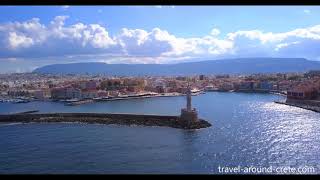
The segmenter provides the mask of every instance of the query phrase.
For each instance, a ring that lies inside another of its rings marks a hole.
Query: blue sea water
[[[209,128],[197,130],[185,130],[163,127],[128,126],[73,123],[32,123],[28,124],[14,123],[0,124],[0,174],[25,173],[76,173],[80,174],[97,173],[189,173],[205,173],[220,174],[218,167],[232,167],[236,166],[247,167],[252,166],[257,167],[313,167],[316,174],[320,173],[320,114],[302,109],[274,103],[273,101],[284,99],[284,97],[267,94],[231,93],[212,92],[193,97],[193,105],[198,109],[200,117],[210,122],[213,126]],[[52,102],[34,102],[23,104],[0,103],[0,113],[9,113],[33,110],[40,110],[40,112],[99,112],[122,113],[135,113],[173,115],[179,115],[181,107],[185,105],[185,97],[156,97],[158,98],[137,99],[87,104],[79,106],[66,106],[60,103]]]

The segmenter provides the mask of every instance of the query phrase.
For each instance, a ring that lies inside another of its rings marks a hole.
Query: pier
[[[180,116],[145,115],[137,114],[120,114],[98,113],[56,113],[34,114],[12,114],[0,115],[0,123],[11,123],[15,122],[30,123],[35,122],[39,123],[62,122],[74,122],[91,123],[108,124],[131,125],[156,126],[162,126],[183,129],[197,129],[210,127],[212,125],[206,121],[201,119],[191,124],[181,120]]]

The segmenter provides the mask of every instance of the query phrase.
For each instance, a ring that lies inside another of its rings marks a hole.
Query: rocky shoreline
[[[171,116],[149,115],[127,114],[116,114],[94,113],[52,113],[50,114],[16,114],[0,115],[0,122],[7,123],[20,122],[24,123],[39,122],[37,123],[44,122],[48,123],[51,122],[76,122],[91,123],[108,124],[131,125],[156,126],[162,126],[183,129],[195,129],[206,128],[212,126],[210,123],[202,119],[198,119],[200,120],[191,124],[187,124],[180,120],[180,116]]]

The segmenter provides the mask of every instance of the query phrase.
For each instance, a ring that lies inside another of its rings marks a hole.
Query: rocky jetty
[[[127,114],[116,114],[94,113],[50,113],[48,114],[20,114],[0,115],[0,122],[21,122],[25,123],[34,122],[74,122],[93,123],[108,124],[131,125],[156,126],[163,126],[175,128],[186,129],[197,129],[210,127],[211,125],[210,123],[204,120],[200,119],[196,122],[192,123],[186,123],[180,119],[180,116],[171,116],[149,115]]]
[[[320,105],[316,105],[313,103],[314,104],[309,103],[311,102],[307,103],[303,101],[288,101],[284,102],[278,101],[274,101],[275,103],[280,104],[288,105],[290,106],[297,107],[308,110],[316,112],[318,112],[319,114],[320,110]]]

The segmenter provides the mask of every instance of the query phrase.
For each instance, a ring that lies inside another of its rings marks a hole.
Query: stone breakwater
[[[210,127],[212,125],[206,121],[201,119],[197,122],[192,123],[188,124],[180,120],[180,116],[170,116],[150,115],[128,114],[116,114],[94,113],[52,113],[50,114],[18,114],[0,115],[0,122],[20,122],[24,123],[37,122],[76,122],[91,123],[108,124],[131,125],[156,126],[163,126],[175,128],[186,129],[197,129]]]
[[[286,102],[276,101],[275,102],[275,103],[287,105],[301,108],[308,110],[310,110],[316,112],[320,112],[320,104],[318,103],[313,102],[311,101],[295,100],[287,100]]]

